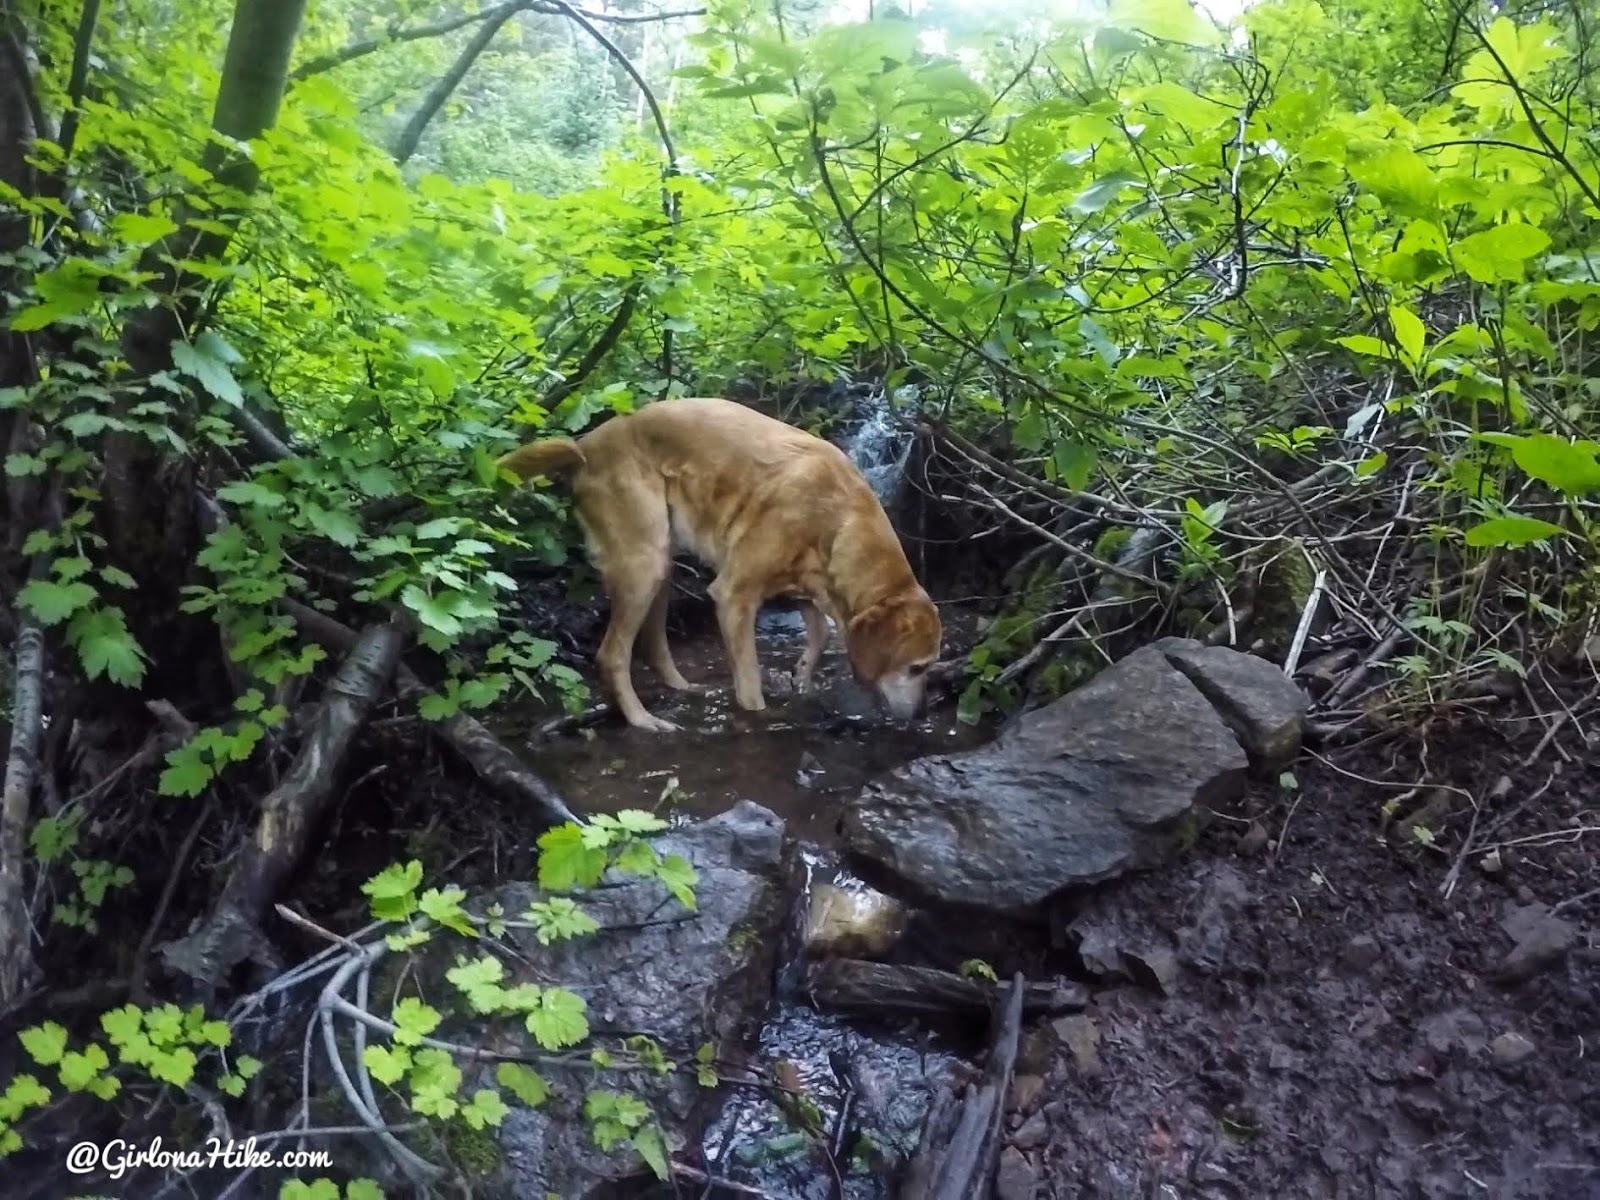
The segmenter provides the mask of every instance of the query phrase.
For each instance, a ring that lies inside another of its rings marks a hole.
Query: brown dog
[[[632,647],[642,630],[646,660],[669,688],[689,688],[673,660],[666,636],[669,577],[673,552],[689,552],[717,572],[710,589],[734,676],[736,701],[746,710],[764,709],[753,624],[761,602],[783,594],[798,597],[808,636],[795,673],[796,688],[805,692],[829,636],[825,613],[845,632],[852,671],[896,718],[908,719],[923,706],[927,671],[938,657],[942,631],[937,609],[917,581],[885,512],[867,483],[843,453],[827,442],[728,400],[696,398],[656,402],[604,424],[577,441],[560,438],[529,443],[498,460],[520,480],[572,472],[576,513],[611,603],[610,622],[596,659],[601,681],[631,725],[664,732],[676,728],[645,709],[631,685]]]

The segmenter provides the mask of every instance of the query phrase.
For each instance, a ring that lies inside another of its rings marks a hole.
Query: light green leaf
[[[1454,258],[1466,273],[1479,283],[1516,282],[1524,277],[1527,260],[1549,248],[1550,239],[1541,229],[1525,224],[1504,224],[1466,237],[1454,246]]]
[[[172,343],[171,350],[174,368],[195,380],[211,395],[235,407],[243,406],[244,397],[230,369],[231,364],[239,362],[241,357],[213,331],[205,330],[191,343],[179,338]]]
[[[42,625],[48,627],[55,626],[93,602],[97,594],[93,586],[81,581],[63,583],[45,579],[35,579],[28,582],[17,594],[17,602]]]
[[[1518,515],[1507,515],[1487,520],[1467,530],[1465,536],[1466,544],[1477,547],[1521,547],[1562,535],[1564,531],[1559,526],[1537,518]]]
[[[42,1025],[24,1029],[18,1035],[23,1047],[36,1063],[43,1066],[51,1066],[59,1062],[65,1052],[68,1036],[65,1028],[54,1022],[47,1022]]]
[[[549,1095],[548,1083],[536,1071],[520,1063],[504,1062],[497,1065],[495,1072],[496,1082],[514,1094],[521,1103],[530,1108],[536,1108],[543,1104]]]

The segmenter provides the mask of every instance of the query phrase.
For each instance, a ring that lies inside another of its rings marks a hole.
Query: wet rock
[[[863,885],[844,885],[837,883],[818,883],[812,887],[808,903],[804,934],[805,951],[812,957],[833,956],[871,958],[883,956],[900,938],[906,929],[906,908],[899,901]]]
[[[921,758],[868,785],[844,815],[843,830],[848,849],[880,865],[917,890],[941,902],[1009,913],[1028,912],[1064,889],[1168,862],[1192,835],[1194,806],[1220,806],[1242,794],[1248,760],[1232,734],[1199,690],[1156,649],[1147,647],[1120,661],[1068,696],[1018,718],[989,746],[965,754]]]
[[[1307,702],[1304,693],[1273,664],[1264,659],[1221,647],[1211,647],[1183,638],[1166,638],[1155,643],[1155,647],[1202,692],[1249,754],[1253,764],[1262,770],[1275,770],[1289,764],[1299,752],[1303,734]]]
[[[1069,1050],[1078,1073],[1086,1078],[1096,1076],[1101,1070],[1099,1053],[1100,1033],[1097,1024],[1086,1015],[1075,1015],[1061,1018],[1052,1023],[1052,1029],[1058,1038]]]
[[[1498,1036],[1490,1044],[1490,1050],[1496,1064],[1503,1067],[1517,1064],[1535,1053],[1535,1046],[1528,1038],[1514,1031],[1509,1031]]]
[[[1530,904],[1515,908],[1502,920],[1501,927],[1513,940],[1514,946],[1497,964],[1491,976],[1498,982],[1508,984],[1522,982],[1559,963],[1566,955],[1577,939],[1577,927],[1553,915],[1548,908],[1540,904]]]
[[[689,1060],[699,1045],[711,1041],[721,1053],[733,1053],[757,1023],[769,996],[773,950],[783,918],[784,825],[774,814],[745,801],[719,817],[672,831],[654,842],[661,853],[683,855],[697,871],[696,909],[690,914],[667,895],[659,881],[620,876],[578,898],[602,929],[592,936],[541,946],[531,931],[509,929],[505,937],[522,952],[510,961],[532,964],[524,970],[510,969],[504,985],[558,981],[585,999],[591,1026],[597,1030],[648,1031],[670,1056]],[[553,1094],[539,1110],[513,1106],[498,1133],[499,1164],[475,1184],[475,1195],[508,1198],[552,1193],[577,1199],[599,1193],[603,1181],[646,1170],[637,1158],[599,1152],[580,1111],[585,1094],[596,1082],[592,1070],[542,1068]],[[630,1075],[626,1085],[642,1094],[662,1119],[670,1146],[696,1137],[713,1094],[700,1089],[689,1071],[656,1079]],[[516,1024],[496,1029],[496,1051],[538,1056],[540,1049]],[[522,913],[540,894],[530,887],[514,884],[488,896],[510,913]],[[464,1078],[465,1095],[490,1084],[491,1070]],[[442,1035],[469,1042],[482,1019]],[[425,995],[450,994],[441,978],[425,984]],[[429,968],[441,974],[452,964],[445,960]]]
[[[995,1182],[995,1195],[998,1200],[1033,1200],[1037,1192],[1039,1180],[1035,1169],[1024,1154],[1014,1147],[1009,1147],[1000,1155]]]

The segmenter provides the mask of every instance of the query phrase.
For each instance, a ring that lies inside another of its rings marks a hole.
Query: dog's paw
[[[645,731],[657,733],[674,733],[682,731],[679,725],[650,714],[646,714],[641,720],[633,723],[634,727]]]

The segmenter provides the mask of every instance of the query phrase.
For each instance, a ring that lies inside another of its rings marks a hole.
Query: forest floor
[[[1028,1029],[1009,1115],[1000,1197],[1600,1197],[1600,952],[1591,931],[1600,925],[1600,770],[1579,733],[1587,714],[1541,745],[1546,724],[1508,702],[1500,712],[1389,730],[1348,746],[1308,749],[1293,767],[1294,787],[1262,780],[1238,810],[1214,814],[1192,851],[1170,867],[1106,884],[1078,915],[1124,946],[1169,946],[1170,967],[1159,982],[1099,979],[1086,1015]],[[948,703],[915,732],[887,735],[791,698],[758,719],[728,710],[725,689],[686,698],[653,692],[639,669],[645,701],[686,728],[667,740],[607,724],[527,749],[578,810],[646,806],[705,816],[747,797],[774,809],[816,854],[830,854],[838,812],[865,779],[922,753],[959,750],[989,735],[958,725]],[[675,642],[685,675],[716,685],[725,671],[713,633],[703,628]],[[1005,966],[1082,977],[1081,958],[1040,942]],[[787,668],[790,639],[763,638],[769,678]],[[965,949],[921,946],[941,959]],[[841,673],[835,652],[823,672]]]

